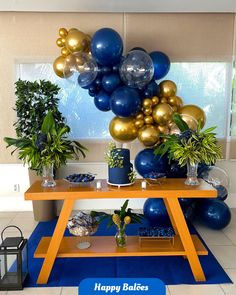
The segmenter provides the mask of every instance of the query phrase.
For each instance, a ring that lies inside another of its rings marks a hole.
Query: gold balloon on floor
[[[138,133],[138,129],[135,126],[135,119],[132,117],[124,118],[118,117],[114,117],[111,121],[109,125],[109,129],[110,133],[113,138],[114,139],[119,142],[128,142],[132,141],[137,138]]]
[[[165,97],[166,98],[170,97],[175,96],[177,91],[177,87],[175,83],[173,81],[169,80],[166,80],[162,81],[159,85],[160,89],[160,93],[161,97]]]
[[[159,104],[154,107],[152,115],[155,122],[161,126],[165,126],[171,119],[173,113],[173,109],[172,108],[169,104],[165,103],[160,103],[162,104]]]
[[[184,115],[188,115],[192,117],[197,120],[200,124],[201,128],[203,128],[205,124],[206,120],[206,116],[205,113],[199,106],[195,105],[184,105],[179,111],[180,114]]]
[[[88,43],[86,35],[82,32],[76,29],[70,29],[66,38],[65,44],[69,51],[73,53],[74,52],[78,52],[82,51],[87,47]]]
[[[149,147],[153,146],[158,142],[160,138],[159,137],[159,131],[152,125],[145,125],[147,126],[143,126],[140,130],[139,128],[138,135],[138,137],[139,141],[143,143],[145,146]]]
[[[74,73],[69,70],[71,69],[65,68],[66,60],[65,60],[66,58],[62,56],[60,56],[54,61],[53,66],[54,72],[57,73],[55,74],[61,78],[67,78],[69,77]]]

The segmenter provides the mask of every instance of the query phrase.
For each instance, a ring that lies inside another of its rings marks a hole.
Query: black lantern
[[[0,246],[0,290],[23,290],[23,284],[25,280],[28,273],[28,252],[27,239],[24,239],[22,232],[17,226],[10,225],[5,228],[1,233],[2,242]],[[21,236],[15,237],[6,237],[4,240],[3,237],[4,231],[9,228],[15,228],[19,230]]]

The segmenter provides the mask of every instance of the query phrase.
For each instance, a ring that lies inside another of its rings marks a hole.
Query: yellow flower
[[[131,221],[131,217],[129,216],[125,216],[124,221],[125,224],[129,224]]]
[[[118,226],[119,226],[121,222],[120,217],[118,214],[113,214],[112,217],[113,222]]]

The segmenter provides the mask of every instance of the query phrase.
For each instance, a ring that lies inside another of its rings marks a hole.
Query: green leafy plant
[[[199,163],[204,163],[208,165],[214,164],[216,160],[221,158],[221,147],[217,145],[217,140],[213,131],[217,127],[212,127],[202,131],[199,123],[196,131],[189,128],[187,124],[183,121],[180,115],[176,113],[173,117],[173,120],[181,131],[180,134],[162,135],[166,139],[161,145],[156,148],[154,153],[157,155],[163,155],[167,153],[170,160],[178,161],[179,165],[182,166],[186,165],[188,162],[192,165]]]
[[[59,168],[62,165],[66,164],[68,159],[76,158],[77,159],[81,156],[85,157],[85,151],[88,150],[77,141],[68,140],[66,136],[69,131],[69,127],[65,125],[66,126],[57,126],[55,121],[53,112],[49,111],[43,120],[39,134],[33,134],[31,138],[25,137],[16,139],[5,137],[4,139],[7,144],[7,147],[12,146],[16,147],[12,153],[19,150],[19,158],[25,163],[23,164],[28,164],[30,169],[36,170],[38,174],[42,174],[42,170],[44,166],[48,166],[53,164],[55,168]]]
[[[106,152],[105,153],[105,159],[108,164],[108,165],[110,168],[114,168],[118,167],[119,168],[123,168],[123,157],[116,152],[116,144],[114,142],[110,142],[108,146],[108,148]]]
[[[129,180],[132,184],[136,179],[137,177],[137,174],[135,170],[132,170],[128,175]]]
[[[98,218],[99,222],[100,223],[106,219],[108,219],[107,226],[108,228],[115,225],[119,228],[125,228],[127,224],[132,223],[141,223],[143,218],[143,215],[138,213],[133,213],[131,208],[128,208],[128,204],[129,200],[126,200],[122,205],[120,210],[114,210],[114,214],[110,214],[103,212],[91,211],[91,216],[94,217]]]

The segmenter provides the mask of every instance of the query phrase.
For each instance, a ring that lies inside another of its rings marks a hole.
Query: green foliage
[[[135,170],[132,170],[128,175],[129,180],[132,184],[136,179],[137,177],[137,174]]]
[[[179,165],[183,166],[190,162],[190,164],[195,164],[200,162],[204,163],[208,165],[215,164],[216,160],[221,158],[221,147],[217,145],[217,140],[215,136],[216,134],[212,132],[215,128],[214,126],[203,131],[201,131],[200,123],[196,131],[189,129],[183,130],[180,134],[168,135],[163,135],[164,138],[166,138],[166,141],[156,148],[154,153],[157,154],[163,155],[167,153],[170,160],[178,161]],[[183,121],[179,115],[177,115],[173,118],[178,127],[183,125],[181,121]]]
[[[126,200],[123,205],[122,205],[120,210],[114,210],[114,214],[108,214],[104,212],[101,212],[91,211],[91,216],[99,218],[99,223],[100,223],[106,219],[108,219],[107,226],[108,228],[112,226],[116,225],[113,220],[112,217],[115,213],[116,214],[119,216],[121,224],[124,224],[124,221],[125,217],[129,216],[131,221],[129,222],[132,223],[141,223],[143,218],[143,214],[133,213],[131,208],[128,208],[128,204],[129,200]]]
[[[16,87],[15,93],[17,98],[15,105],[15,109],[17,116],[17,120],[14,125],[16,131],[17,137],[30,137],[30,138],[34,135],[39,133],[41,128],[42,123],[45,116],[50,109],[53,112],[56,125],[65,126],[65,119],[59,111],[58,108],[58,104],[59,100],[57,96],[60,89],[57,85],[45,80],[35,81],[34,82],[21,80],[20,79],[15,83]]]
[[[118,167],[119,168],[123,168],[123,157],[120,155],[115,151],[116,147],[116,144],[114,142],[110,142],[108,146],[108,150],[105,153],[105,160],[110,168],[114,168]]]
[[[76,141],[67,140],[66,136],[69,131],[69,127],[65,125],[66,126],[56,126],[53,114],[50,110],[45,117],[42,123],[41,129],[39,135],[35,134],[30,138],[25,137],[16,139],[5,137],[4,139],[7,144],[7,147],[11,146],[15,146],[17,148],[11,153],[14,153],[17,149],[19,152],[19,159],[23,161],[25,165],[28,164],[30,169],[36,170],[38,174],[42,174],[42,170],[43,166],[48,166],[53,163],[55,168],[58,168],[62,165],[66,164],[67,160],[74,158],[78,159],[81,155],[85,158],[85,152],[86,148]]]

